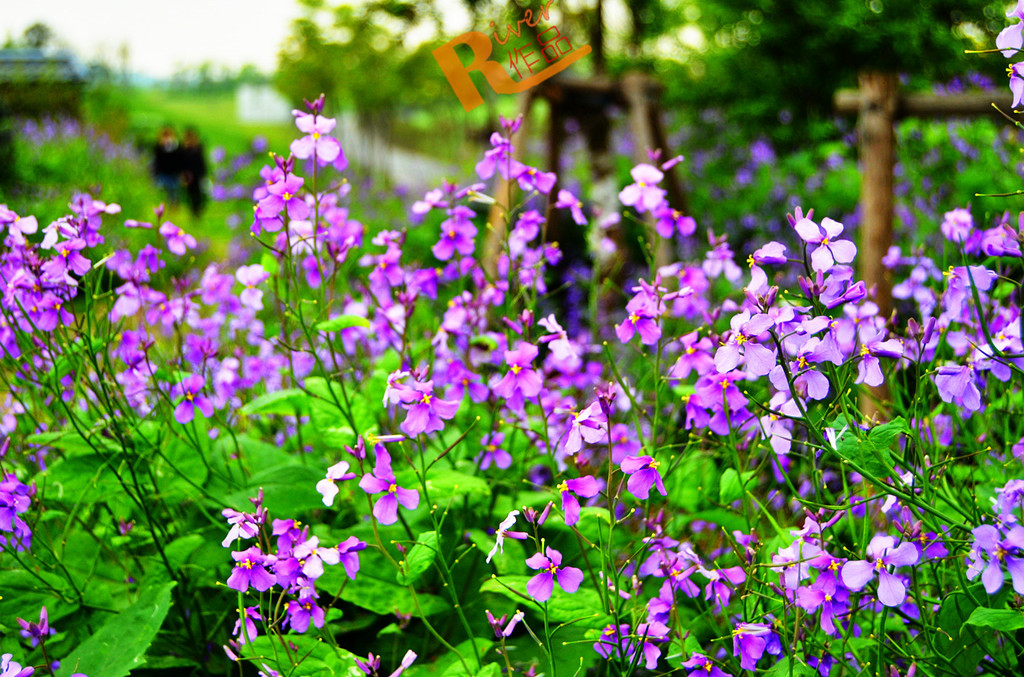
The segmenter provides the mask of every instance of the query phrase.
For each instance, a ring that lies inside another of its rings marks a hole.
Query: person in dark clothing
[[[164,192],[167,200],[172,206],[177,204],[182,169],[180,145],[174,129],[169,125],[165,125],[161,131],[154,149],[153,170],[156,183]]]
[[[194,216],[200,216],[205,202],[206,197],[203,188],[203,184],[207,174],[207,168],[204,149],[199,139],[197,131],[190,127],[185,132],[183,145],[181,149],[181,161],[182,177],[190,207]]]

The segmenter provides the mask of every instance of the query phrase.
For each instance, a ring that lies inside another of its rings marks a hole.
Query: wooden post
[[[881,262],[892,243],[894,206],[893,184],[894,180],[895,144],[894,122],[896,113],[898,80],[896,74],[885,72],[862,72],[858,78],[862,94],[860,116],[858,123],[860,157],[863,169],[861,192],[861,221],[859,235],[858,260],[859,276],[870,288],[874,287],[880,315],[887,319],[892,311],[891,277]],[[864,391],[860,399],[860,409],[865,416],[872,417],[880,410],[880,403],[888,400],[888,389],[883,386]]]
[[[506,225],[507,211],[513,204],[503,204],[507,201],[514,201],[517,188],[517,181],[505,179],[500,173],[496,172],[498,180],[493,198],[497,201],[489,211],[482,263],[485,271],[489,277],[494,278],[497,272],[498,258],[506,239]],[[533,90],[528,90],[518,96],[517,116],[522,116],[521,126],[512,140],[514,150],[512,155],[515,160],[522,161],[524,149],[526,145],[529,123],[529,112],[533,102]]]
[[[629,106],[630,123],[634,145],[634,163],[651,163],[646,151],[657,147],[657,141],[650,123],[651,117],[650,109],[651,105],[648,94],[648,80],[642,73],[632,72],[624,75],[622,79],[622,89]],[[652,252],[655,270],[669,263],[672,257],[670,241],[656,235],[653,215],[647,213],[644,220],[647,225],[648,241],[658,244]]]
[[[555,217],[555,206],[558,191],[561,186],[560,160],[566,135],[565,130],[566,119],[564,113],[562,101],[551,97],[547,98],[549,113],[547,156],[547,170],[556,174],[556,181],[549,193],[546,207],[542,241],[549,242],[549,230]]]
[[[858,254],[859,276],[870,287],[876,287],[880,314],[887,319],[892,309],[891,281],[882,261],[892,243],[894,204],[893,194],[895,151],[894,123],[897,101],[897,75],[893,73],[875,72],[863,72],[858,79],[862,92],[860,116],[858,124],[860,157],[863,169],[860,203],[862,210]]]

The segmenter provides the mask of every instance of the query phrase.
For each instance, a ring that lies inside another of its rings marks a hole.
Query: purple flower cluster
[[[0,552],[10,547],[17,551],[28,550],[31,546],[32,530],[22,517],[31,507],[32,498],[35,493],[34,488],[24,485],[13,473],[7,473],[0,482],[0,533]],[[5,450],[7,445],[5,440]]]
[[[235,565],[226,582],[228,587],[243,593],[251,589],[263,593],[277,586],[288,596],[280,624],[302,634],[312,625],[320,629],[325,623],[325,611],[317,602],[320,596],[316,589],[316,582],[324,573],[324,566],[341,564],[350,579],[355,579],[360,567],[358,552],[366,548],[366,544],[353,536],[333,546],[321,545],[318,536],[309,536],[309,526],[300,527],[293,519],[273,519],[270,533],[266,532],[268,513],[262,505],[262,489],[258,497],[251,499],[255,507],[254,513],[241,513],[227,508],[222,513],[232,527],[223,545],[229,548],[233,543],[256,539],[258,544],[230,553]],[[258,632],[256,621],[264,621],[256,607],[246,612],[244,625],[241,620],[235,625],[235,645],[254,641]],[[271,538],[276,538],[273,549],[261,545],[271,543]],[[236,655],[230,647],[225,647],[230,656]]]
[[[547,218],[528,201],[554,192],[556,175],[516,162],[510,138],[518,123],[507,121],[476,170],[481,179],[503,176],[528,194],[509,214],[499,252],[482,262],[476,239],[483,225],[468,202],[494,203],[480,183],[464,187],[446,182],[413,205],[413,222],[436,210],[441,230],[429,253],[410,247],[419,233],[381,228],[368,237],[343,205],[348,184],[317,195],[297,159],[313,170],[346,164],[320,99],[294,117],[303,136],[263,171],[251,232],[267,252],[257,265],[246,252],[163,284],[164,249],[181,257],[198,244],[168,221],[138,253],[118,249],[101,263],[115,283],[99,317],[117,329],[95,354],[112,367],[111,380],[68,371],[49,337],[70,334],[91,296],[78,292],[92,268],[100,218],[117,207],[80,196],[68,216],[40,230],[35,220],[0,208],[3,231],[1,343],[11,357],[29,356],[18,376],[53,372],[60,388],[48,402],[89,409],[92,382],[117,383],[122,393],[104,422],[166,419],[174,438],[206,452],[194,431],[231,432],[233,444],[216,445],[245,467],[248,449],[236,438],[264,433],[282,447],[312,453],[352,443],[350,459],[332,464],[315,488],[327,508],[311,514],[345,520],[384,554],[429,550],[416,534],[450,540],[444,521],[459,522],[455,547],[463,558],[475,557],[481,531],[505,513],[485,562],[500,574],[530,571],[511,595],[533,599],[530,612],[486,619],[502,643],[539,608],[558,611],[560,596],[593,586],[615,622],[597,622],[594,652],[605,659],[652,670],[669,661],[693,674],[723,677],[810,646],[804,659],[825,677],[836,663],[859,671],[858,657],[837,648],[872,631],[878,617],[907,621],[887,633],[913,638],[928,615],[932,577],[920,563],[961,562],[965,548],[940,516],[952,506],[934,487],[951,463],[937,463],[920,449],[926,442],[960,451],[967,418],[997,401],[996,381],[1016,397],[1012,376],[1024,366],[1020,318],[998,257],[1020,257],[1016,231],[1006,225],[980,232],[963,209],[948,213],[940,231],[986,263],[940,269],[929,256],[891,251],[885,264],[910,272],[893,291],[907,329],[883,314],[851,267],[857,252],[843,223],[797,210],[789,221],[797,246],[758,241],[741,269],[728,238],[709,230],[706,243],[685,243],[693,258],[637,275],[613,312],[600,308],[593,327],[573,311],[560,318],[546,294],[562,252],[546,239]],[[227,652],[234,657],[261,632],[324,627],[332,599],[316,588],[327,567],[339,565],[355,580],[366,544],[355,534],[333,546],[329,530],[271,517],[256,498],[252,513],[224,509],[232,566],[225,584],[239,593],[275,591],[276,604],[241,609]],[[1024,595],[1024,483],[1015,479],[997,491],[993,524],[972,525],[966,575],[993,594],[1007,582]],[[672,163],[634,166],[619,201],[651,219],[660,237],[695,234],[696,221],[669,207],[661,182]],[[849,394],[855,385],[878,387],[920,373],[914,413],[889,426],[860,424]],[[32,535],[25,518],[35,492],[8,472],[0,486],[0,548],[26,549]],[[678,626],[692,617],[718,633],[716,651],[702,653]],[[552,205],[576,225],[587,224],[583,201],[563,188]],[[27,429],[29,417],[9,398],[4,427]],[[45,613],[39,623],[21,623],[27,638],[42,641],[50,634]],[[1017,426],[1010,422],[975,441],[994,446]],[[372,654],[356,663],[366,675],[378,675],[381,658]],[[802,528],[784,533],[792,514],[805,515]],[[981,472],[991,472],[981,453],[970,454]],[[769,163],[770,149],[759,148],[756,163]],[[392,675],[412,666],[411,651]],[[1024,458],[1024,441],[1007,451]],[[527,555],[510,540],[530,541]]]

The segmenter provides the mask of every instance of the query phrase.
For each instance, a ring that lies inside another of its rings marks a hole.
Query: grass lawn
[[[275,123],[249,123],[238,121],[234,92],[220,92],[200,94],[151,88],[133,90],[127,93],[125,102],[129,111],[130,127],[137,134],[145,132],[154,139],[159,128],[166,123],[172,124],[180,130],[187,126],[193,126],[197,128],[206,147],[210,150],[217,146],[223,146],[229,155],[242,152],[249,148],[253,138],[260,135],[267,139],[270,150],[286,155],[289,142],[298,134],[293,124],[289,122]]]

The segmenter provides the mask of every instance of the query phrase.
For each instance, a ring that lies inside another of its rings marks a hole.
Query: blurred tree
[[[22,36],[22,43],[26,47],[39,49],[50,45],[54,38],[54,33],[50,27],[46,24],[41,22],[36,22],[27,27]]]
[[[818,124],[831,115],[833,91],[843,86],[854,86],[857,72],[868,69],[902,73],[919,82],[942,81],[986,68],[983,58],[964,56],[964,49],[992,46],[994,33],[1006,25],[997,19],[1005,10],[1003,1],[975,0],[704,0],[690,3],[690,13],[710,45],[695,66],[675,69],[679,75],[686,73],[690,77],[670,79],[679,84],[670,88],[670,97],[677,102],[700,107],[719,107],[752,132],[769,134],[776,142],[791,144],[826,133],[834,127]]]
[[[207,61],[195,66],[181,68],[172,75],[171,80],[173,86],[180,90],[198,93],[227,92],[233,91],[239,84],[262,84],[269,81],[270,77],[260,71],[255,65],[249,64],[244,65],[236,72],[227,67]]]
[[[436,65],[425,44],[413,50],[405,45],[405,36],[412,28],[424,23],[432,25],[435,34],[439,34],[442,18],[432,2],[402,2],[395,0],[382,0],[357,7],[345,4],[330,9],[322,0],[299,0],[306,14],[293,23],[292,32],[279,54],[275,85],[294,102],[324,93],[335,106],[355,111],[362,125],[384,136],[389,135],[391,122],[399,110],[411,105],[428,105],[443,93],[429,70]],[[324,16],[329,17],[329,25],[322,25]]]

